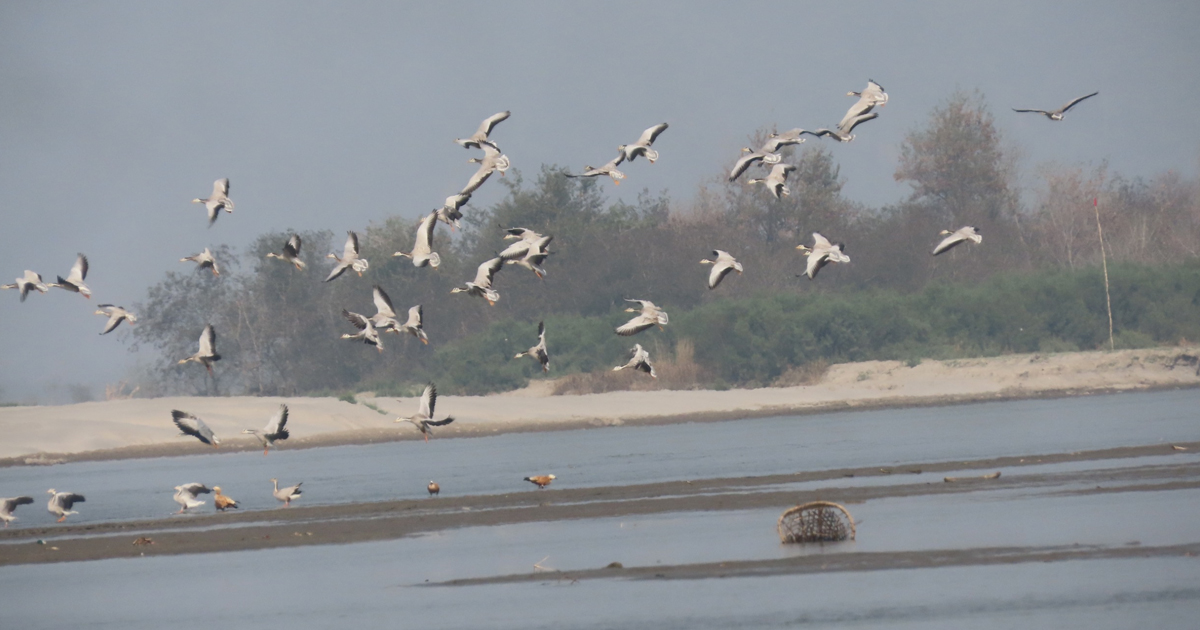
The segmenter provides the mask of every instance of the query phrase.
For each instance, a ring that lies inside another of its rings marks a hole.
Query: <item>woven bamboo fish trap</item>
[[[816,501],[794,507],[784,512],[778,520],[777,529],[782,543],[794,543],[833,542],[854,539],[856,532],[853,518],[843,506],[835,503],[823,501]]]

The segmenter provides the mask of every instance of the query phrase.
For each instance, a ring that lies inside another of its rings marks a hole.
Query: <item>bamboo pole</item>
[[[1110,351],[1115,350],[1114,336],[1113,331],[1113,321],[1111,305],[1111,300],[1107,268],[1106,255],[1100,218],[1098,210],[1098,197],[1094,197],[1093,201],[1102,256],[1102,264],[1105,286],[1108,321],[1110,341]]]

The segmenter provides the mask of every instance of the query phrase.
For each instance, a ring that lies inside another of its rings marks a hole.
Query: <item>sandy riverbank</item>
[[[550,396],[548,383],[542,380],[523,390],[495,396],[441,396],[437,415],[453,415],[457,422],[438,431],[436,439],[506,432],[630,424],[652,424],[810,413],[840,409],[948,404],[981,401],[1200,386],[1195,366],[1172,365],[1178,355],[1200,355],[1198,346],[1138,350],[1022,355],[926,362],[911,367],[901,362],[865,362],[834,365],[818,384],[794,387],[731,390],[620,392],[575,396]],[[282,449],[420,438],[411,425],[392,423],[394,416],[415,410],[416,399],[376,398],[362,394],[357,405],[331,398],[179,397],[92,402],[72,405],[0,408],[0,466],[42,464],[81,460],[174,455],[202,452],[209,448],[190,438],[178,437],[170,417],[171,409],[182,409],[203,418],[222,439],[222,449],[259,449],[255,440],[240,433],[245,428],[259,428],[281,403],[289,404],[291,437]]]

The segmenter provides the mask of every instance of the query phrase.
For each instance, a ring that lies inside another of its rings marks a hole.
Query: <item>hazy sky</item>
[[[77,251],[90,256],[92,301],[57,289],[19,304],[16,292],[0,292],[0,400],[53,399],[54,384],[118,382],[135,359],[115,335],[99,336],[104,321],[91,313],[96,303],[134,304],[166,270],[186,270],[178,258],[224,242],[240,247],[268,229],[359,229],[397,213],[415,218],[461,188],[475,168],[452,139],[472,133],[483,117],[507,108],[514,113],[494,134],[515,167],[532,176],[546,162],[577,168],[606,161],[647,127],[664,120],[672,125],[656,143],[660,161],[631,170],[623,187],[604,186],[611,196],[632,201],[643,187],[687,202],[701,182],[722,171],[756,129],[833,126],[853,101],[844,95],[874,78],[891,94],[890,104],[847,145],[828,144],[842,167],[847,197],[875,207],[900,200],[908,190],[892,179],[900,143],[954,89],[982,91],[1008,141],[1021,152],[1024,185],[1041,162],[1110,163],[1114,171],[1135,177],[1174,169],[1194,178],[1200,158],[1200,37],[1200,2],[1176,2],[757,2],[502,3],[122,2],[6,2],[0,11],[0,283],[33,268],[49,281],[69,270]],[[228,176],[237,209],[207,230],[203,207],[188,203]],[[1034,115],[1013,114],[1009,107],[1052,108],[1097,89],[1102,92],[1056,124]],[[489,181],[472,201],[485,206],[499,199],[504,188]]]

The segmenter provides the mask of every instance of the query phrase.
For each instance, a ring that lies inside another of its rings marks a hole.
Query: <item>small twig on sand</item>
[[[982,479],[986,480],[989,479],[996,479],[1001,476],[1001,472],[997,471],[997,472],[980,476],[960,477],[945,477],[943,482],[952,482]]]

